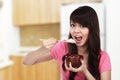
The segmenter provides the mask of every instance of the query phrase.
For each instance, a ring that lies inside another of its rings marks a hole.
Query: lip
[[[80,44],[81,43],[81,39],[80,41],[77,41],[74,37],[74,42],[75,40],[76,44]]]
[[[76,39],[76,37],[74,37],[74,39],[76,43],[80,43],[82,40],[82,36],[81,39]]]
[[[80,44],[82,42],[80,41],[76,41],[76,44]]]

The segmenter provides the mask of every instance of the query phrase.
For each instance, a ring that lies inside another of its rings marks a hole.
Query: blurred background
[[[120,9],[119,11],[120,5],[119,6],[120,1],[118,0],[0,0],[0,80],[61,80],[61,76],[60,74],[59,67],[56,61],[52,60],[47,62],[42,63],[31,66],[25,66],[21,63],[24,57],[28,52],[33,50],[41,46],[41,44],[39,40],[40,38],[45,39],[52,37],[54,37],[57,39],[66,39],[68,32],[69,26],[68,22],[70,13],[76,8],[79,6],[84,5],[89,5],[94,8],[97,12],[99,17],[101,34],[100,33],[101,41],[101,48],[106,51],[109,55],[111,60],[112,68],[112,80],[120,80],[119,74],[120,70],[120,66],[119,62],[120,58],[120,46],[119,48],[120,42],[119,44],[120,39],[119,35],[120,33],[119,28],[120,30],[119,24],[120,26]]]

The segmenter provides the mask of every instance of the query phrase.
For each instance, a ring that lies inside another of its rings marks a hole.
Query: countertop
[[[19,48],[15,51],[11,53],[11,55],[18,56],[24,56],[28,54],[30,52],[35,50],[39,48],[41,46],[37,47],[21,47]]]
[[[3,69],[12,65],[13,65],[13,62],[9,60],[0,60],[0,69]]]
[[[38,46],[34,47],[33,46],[31,47],[21,47],[16,50],[9,55],[20,56],[25,56],[31,51],[38,49],[40,46],[36,47]],[[5,60],[0,58],[0,69],[2,69],[10,66],[14,64],[11,60],[7,59],[5,59]]]

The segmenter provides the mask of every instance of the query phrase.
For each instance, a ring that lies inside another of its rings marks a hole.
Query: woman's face
[[[81,24],[77,23],[75,23],[71,21],[70,24],[70,33],[72,37],[76,42],[76,45],[80,47],[85,46],[88,39],[89,29],[87,27],[83,27]]]

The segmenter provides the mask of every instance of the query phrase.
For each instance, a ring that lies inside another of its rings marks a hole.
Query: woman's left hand
[[[83,71],[87,70],[87,65],[84,60],[85,59],[81,59],[81,66],[78,68],[76,68],[72,67],[71,61],[69,64],[69,68],[67,65],[66,60],[65,61],[65,66],[66,70],[68,70],[74,72],[85,72]]]
[[[81,59],[81,66],[79,68],[75,68],[71,66],[73,65],[70,63],[69,62],[69,67],[68,67],[65,59],[65,66],[66,70],[68,70],[74,72],[81,72],[85,75],[87,80],[97,80],[93,77],[95,76],[92,76],[92,75],[89,71],[87,67],[87,61],[84,60],[86,59]]]

